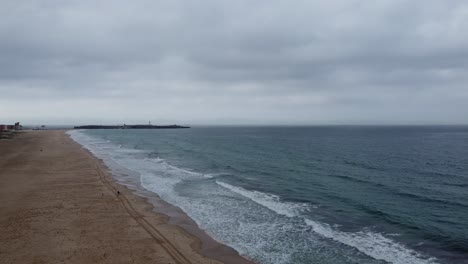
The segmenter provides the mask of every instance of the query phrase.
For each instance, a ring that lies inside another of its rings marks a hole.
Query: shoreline
[[[225,264],[254,264],[256,263],[242,256],[234,249],[216,240],[206,233],[206,231],[200,228],[197,223],[180,208],[160,198],[158,194],[148,191],[133,181],[123,182],[122,175],[117,176],[107,164],[100,158],[96,156],[84,146],[74,140],[67,134],[68,137],[90,156],[97,161],[102,169],[103,179],[114,185],[122,193],[126,196],[134,196],[135,202],[143,205],[148,206],[147,210],[151,210],[152,213],[161,215],[166,218],[166,224],[179,228],[196,239],[191,245],[192,248],[204,256],[221,262]]]
[[[48,263],[55,262],[78,263],[209,263],[254,263],[242,257],[233,249],[214,240],[198,227],[195,222],[179,209],[162,200],[155,194],[132,189],[116,179],[106,164],[73,139],[63,130],[57,131],[30,131],[22,133],[13,139],[0,141],[2,150],[0,162],[0,201],[3,205],[0,209],[0,259],[9,263]]]

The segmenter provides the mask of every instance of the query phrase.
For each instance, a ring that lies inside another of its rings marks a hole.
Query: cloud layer
[[[468,123],[468,4],[464,1],[413,1],[385,0],[367,2],[359,1],[256,1],[248,0],[230,1],[216,0],[194,1],[169,0],[163,1],[7,1],[0,2],[0,116],[0,120],[66,124],[89,123],[172,122],[194,124],[441,124]]]

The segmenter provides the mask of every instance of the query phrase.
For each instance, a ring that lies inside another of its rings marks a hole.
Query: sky
[[[350,0],[280,0],[155,0],[111,1],[89,0],[72,1],[50,0],[0,0],[0,123],[19,121],[25,124],[64,124],[68,125],[140,123],[197,125],[202,124],[316,125],[357,124],[468,124],[468,0],[378,0],[374,1]]]

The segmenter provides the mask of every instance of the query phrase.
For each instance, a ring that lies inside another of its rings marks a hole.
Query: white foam
[[[107,140],[101,140],[75,130],[68,132],[71,137],[98,157],[103,158],[105,162],[112,161],[126,168],[139,173],[141,184],[145,189],[155,192],[165,200],[179,207],[197,222],[199,226],[219,241],[230,245],[242,254],[248,255],[262,263],[292,263],[291,256],[295,253],[301,254],[307,251],[319,249],[322,255],[326,251],[331,253],[335,252],[333,248],[325,246],[316,240],[321,236],[327,238],[327,243],[335,243],[340,245],[344,248],[351,247],[361,252],[363,257],[367,259],[364,255],[391,263],[406,264],[412,263],[419,264],[437,263],[434,259],[429,259],[381,234],[368,231],[352,232],[345,232],[331,226],[305,218],[303,212],[311,208],[308,204],[284,202],[278,196],[257,191],[252,191],[220,181],[209,181],[213,186],[204,186],[196,197],[187,196],[176,191],[176,187],[185,180],[204,179],[215,177],[223,174],[203,174],[170,165],[162,158],[143,158],[134,155],[139,151],[131,149],[120,148]],[[311,228],[314,232],[304,232],[298,229],[298,224],[308,230]],[[335,257],[342,262],[347,259],[337,253]],[[239,203],[238,195],[246,197]]]
[[[313,231],[325,237],[354,248],[367,255],[375,259],[386,261],[390,263],[403,264],[421,264],[436,263],[435,259],[431,258],[426,258],[420,254],[378,233],[360,231],[358,232],[344,232],[337,230],[326,224],[303,218],[306,224],[312,227]],[[307,208],[305,204],[281,202],[279,197],[272,194],[268,194],[256,191],[249,191],[243,188],[231,185],[217,180],[216,183],[232,191],[248,198],[259,204],[264,206],[277,213],[289,217],[300,217],[300,212]]]
[[[230,175],[226,173],[208,173],[203,175],[205,178],[217,178],[215,177]]]
[[[106,160],[111,160],[132,170],[145,173],[149,170],[168,171],[178,172],[178,176],[182,178],[193,177],[203,177],[203,174],[184,169],[168,164],[165,160],[158,157],[156,158],[143,158],[140,156],[133,156],[136,154],[148,153],[150,151],[126,148],[119,145],[112,144],[109,140],[99,139],[85,134],[78,130],[67,131],[71,138],[82,145],[91,152],[97,156]]]
[[[216,183],[234,192],[244,196],[250,199],[259,204],[260,204],[277,213],[289,217],[293,217],[297,216],[300,211],[307,209],[307,204],[297,203],[281,202],[278,196],[257,191],[249,191],[243,188],[234,186],[220,181],[216,181]]]
[[[427,258],[423,256],[415,251],[408,248],[403,245],[388,238],[378,233],[361,231],[357,232],[345,232],[333,229],[330,225],[313,221],[309,219],[305,219],[306,224],[312,227],[313,231],[325,237],[355,248],[361,252],[375,259],[397,264],[422,264],[437,263],[434,258]]]
[[[208,187],[201,192],[202,196],[197,199],[180,194],[176,190],[176,185],[187,179],[206,179],[212,175],[201,174],[170,165],[162,158],[135,158],[130,152],[125,159],[115,159],[120,149],[116,145],[93,137],[77,131],[69,131],[70,136],[79,143],[106,162],[112,162],[139,173],[140,183],[142,187],[157,194],[166,201],[179,207],[193,219],[203,229],[220,242],[228,244],[232,246],[241,253],[254,257],[264,263],[287,263],[288,254],[282,252],[263,254],[264,241],[268,241],[272,239],[258,239],[263,236],[269,237],[275,235],[274,230],[257,235],[256,228],[274,228],[269,223],[262,226],[254,225],[248,222],[238,222],[239,211],[245,208],[239,208],[236,200],[228,201],[213,198],[221,190],[225,198],[233,193],[221,187],[217,190]]]

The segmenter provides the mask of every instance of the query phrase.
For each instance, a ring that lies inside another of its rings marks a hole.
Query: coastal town
[[[20,122],[16,122],[15,124],[11,125],[4,124],[0,124],[0,132],[4,132],[11,131],[21,130],[22,129],[22,125],[21,127]]]
[[[14,136],[17,132],[18,131],[23,129],[22,125],[20,125],[20,122],[17,122],[12,125],[2,124],[0,124],[0,140],[6,139],[10,139],[14,137]]]

